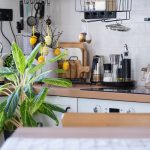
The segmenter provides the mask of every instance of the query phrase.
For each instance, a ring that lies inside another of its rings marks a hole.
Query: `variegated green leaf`
[[[48,107],[52,110],[58,112],[65,113],[67,111],[62,108],[56,105],[49,103],[43,103],[44,105]]]
[[[51,107],[50,108],[47,104],[46,106],[44,102],[39,109],[39,112],[48,116],[56,122],[56,126],[57,124],[58,126],[59,122],[56,116],[52,110]]]
[[[44,81],[44,83],[56,86],[65,87],[72,87],[72,82],[70,80],[58,78],[46,78],[42,80],[43,83]]]
[[[9,68],[7,67],[0,67],[0,76],[2,76],[11,75],[15,73]]]
[[[32,78],[30,81],[30,83],[34,84],[32,83],[36,82],[42,82],[43,79],[47,78],[51,71],[52,73],[52,70],[51,70],[44,72],[37,76]]]
[[[12,52],[13,58],[15,62],[16,67],[19,73],[22,74],[25,72],[26,64],[26,59],[23,53],[23,52],[19,46],[14,42],[13,44],[12,42]]]
[[[45,64],[43,63],[44,64],[35,65],[31,66],[28,71],[28,74],[34,74],[35,73],[42,68]]]
[[[1,112],[0,113],[0,131],[3,129],[4,125],[5,118],[4,111],[3,111]]]
[[[7,101],[5,100],[4,102],[0,103],[0,112],[4,111],[4,109],[6,105]]]
[[[63,73],[67,72],[62,69],[55,69],[57,70],[53,70],[53,72],[58,73],[56,74]]]
[[[37,44],[36,46],[28,57],[27,60],[28,67],[30,67],[32,64],[34,60],[40,49],[41,45],[41,43]]]
[[[66,57],[67,56],[66,52],[64,52],[59,55],[49,60],[50,63],[53,63],[59,61],[57,60],[61,60],[61,59]]]
[[[29,110],[30,104],[28,100],[25,100],[21,105],[20,109],[22,122],[23,122],[23,126],[26,127],[36,127],[37,125],[36,121],[33,119],[29,112]]]
[[[32,86],[29,84],[25,85],[25,87],[23,89],[26,95],[29,99],[33,99],[36,95],[34,90]]]
[[[0,87],[0,92],[1,92],[8,88],[10,85],[8,82],[7,84],[5,84],[1,86]]]
[[[18,104],[20,97],[20,90],[21,92],[20,88],[15,91],[8,97],[7,102],[5,109],[5,113],[8,118],[11,118],[13,115],[18,105]]]
[[[31,114],[35,113],[40,107],[44,101],[48,91],[48,88],[43,88],[38,95],[37,95],[32,104],[31,110]]]
[[[10,81],[14,83],[17,83],[17,75],[15,74],[11,74],[7,75],[4,75],[5,78]]]
[[[6,119],[4,112],[4,109],[6,105],[6,101],[5,101],[1,103],[0,106],[0,132],[3,128],[5,119]]]

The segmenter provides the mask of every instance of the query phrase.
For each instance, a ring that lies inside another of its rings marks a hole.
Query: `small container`
[[[111,64],[104,64],[104,73],[103,82],[112,82],[112,75],[111,71],[112,69]]]
[[[125,44],[124,48],[125,46],[124,58],[122,62],[123,76],[123,80],[126,82],[131,81],[131,60],[129,56],[129,53],[127,44]]]

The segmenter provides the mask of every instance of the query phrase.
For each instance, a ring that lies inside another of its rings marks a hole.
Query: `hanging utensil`
[[[79,35],[78,37],[80,42],[86,42],[86,33],[87,35],[86,31],[87,29],[85,28],[87,28],[85,23],[87,22],[82,22],[82,31]]]
[[[19,4],[20,12],[20,21],[17,22],[17,27],[18,33],[22,33],[21,32],[24,28],[24,8],[23,4],[24,4],[23,0],[20,0]]]
[[[32,27],[35,26],[36,26],[37,22],[36,18],[33,16],[33,4],[31,3],[34,3],[30,0],[30,6],[31,16],[30,16],[27,18],[27,22],[28,26]]]
[[[40,7],[40,19],[43,19],[45,15],[45,3],[46,2],[42,1]]]
[[[43,1],[38,1],[34,4],[35,14],[36,23],[36,27],[37,29],[40,21],[41,20],[45,19],[44,18],[45,12],[45,2]]]
[[[106,28],[112,30],[117,31],[126,32],[130,30],[130,28],[123,25],[122,26],[122,21],[120,19],[121,23],[118,23],[118,21],[116,21],[116,24],[114,24],[106,25]]]

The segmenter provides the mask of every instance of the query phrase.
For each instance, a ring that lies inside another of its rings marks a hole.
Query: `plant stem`
[[[19,82],[20,84],[19,79],[16,73],[15,76],[17,80],[17,84],[15,84],[19,86]]]
[[[2,93],[8,96],[11,95],[5,91],[6,92],[2,91],[1,90]]]

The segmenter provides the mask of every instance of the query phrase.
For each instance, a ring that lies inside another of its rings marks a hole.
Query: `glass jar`
[[[112,77],[111,68],[111,64],[104,64],[104,71],[103,82],[112,82]]]

